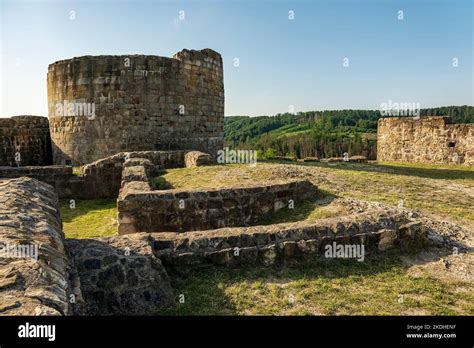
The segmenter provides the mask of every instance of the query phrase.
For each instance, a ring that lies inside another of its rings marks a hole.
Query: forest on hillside
[[[310,157],[328,158],[342,156],[345,151],[351,155],[363,155],[371,159],[376,159],[376,140],[377,122],[382,116],[379,110],[337,110],[335,111],[312,111],[293,114],[286,113],[273,116],[259,116],[255,117],[243,116],[237,116],[225,117],[225,137],[226,147],[237,149],[256,149],[260,160],[273,156],[290,156],[299,158]],[[474,106],[448,106],[420,110],[420,116],[451,116],[454,123],[474,123]]]

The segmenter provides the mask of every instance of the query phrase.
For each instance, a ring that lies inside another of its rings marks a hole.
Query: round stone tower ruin
[[[49,66],[47,80],[49,123],[55,164],[65,164],[82,165],[124,151],[167,150],[199,150],[214,155],[223,147],[224,101],[223,66],[220,54],[210,49],[196,50],[184,49],[171,58],[145,55],[102,56],[86,56],[55,62]]]

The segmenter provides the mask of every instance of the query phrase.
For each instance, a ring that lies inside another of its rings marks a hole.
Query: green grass
[[[474,313],[474,293],[463,291],[471,284],[463,282],[442,281],[425,276],[413,277],[400,261],[397,255],[392,253],[361,262],[346,260],[316,260],[294,266],[278,268],[260,268],[248,267],[236,269],[218,268],[197,271],[185,277],[172,277],[172,284],[177,299],[183,293],[184,303],[177,302],[176,307],[163,310],[159,314],[184,315],[363,315],[457,315]]]
[[[319,219],[334,217],[344,215],[348,213],[344,207],[325,203],[326,199],[321,199],[314,202],[310,201],[299,202],[293,209],[287,208],[282,209],[268,217],[262,218],[257,222],[257,225],[266,225],[282,223],[302,221],[305,220],[309,222],[318,220]],[[326,195],[325,198],[329,198],[332,195]]]
[[[474,168],[465,166],[402,163],[369,163],[365,164],[351,163],[305,163],[299,162],[293,165],[313,168],[315,173],[321,173],[326,175],[328,180],[316,183],[319,188],[337,196],[380,202],[395,205],[402,199],[406,208],[434,214],[462,223],[474,223]],[[232,186],[272,183],[289,179],[287,178],[275,178],[268,164],[263,162],[254,167],[247,165],[210,166],[194,168],[184,168],[168,170],[162,178],[172,187],[184,189],[221,188]],[[271,161],[270,163],[279,163],[288,165],[288,163]]]
[[[395,205],[402,199],[406,208],[434,214],[455,220],[460,223],[474,223],[474,168],[463,166],[396,163],[370,164],[355,164],[337,163],[330,165],[316,164],[318,170],[331,176],[331,183],[322,183],[320,187],[340,196],[380,202]]]
[[[185,303],[158,313],[177,315],[304,315],[312,314],[343,315],[472,315],[474,311],[474,294],[472,282],[447,279],[424,270],[423,265],[413,266],[401,262],[399,254],[393,253],[388,257],[384,255],[361,263],[347,260],[324,261],[318,260],[292,267],[272,268],[258,268],[248,267],[236,269],[218,268],[198,271],[184,277],[172,276],[176,297],[184,293]],[[398,163],[370,163],[366,164],[344,163],[298,163],[291,165],[304,166],[316,174],[313,179],[328,199],[332,195],[386,203],[396,205],[403,198],[405,207],[468,224],[474,221],[473,208],[474,169],[464,166]],[[222,187],[266,182],[274,183],[275,176],[270,165],[260,162],[256,167],[245,165],[217,166],[170,170],[163,178],[175,188],[197,188]],[[298,203],[293,210],[286,208],[258,223],[265,224],[317,219],[345,213],[337,206],[322,204],[318,201]],[[290,294],[295,300],[293,304],[289,303]],[[403,295],[403,302],[399,303],[400,295]],[[418,269],[413,274],[412,267]]]
[[[205,166],[193,168],[184,168],[170,169],[158,180],[163,180],[176,189],[198,189],[221,188],[232,187],[246,185],[254,185],[269,182],[270,172],[265,166],[257,166],[234,164],[224,165]],[[282,183],[286,178],[279,178]]]
[[[470,181],[473,186],[474,184],[474,167],[446,164],[442,165],[438,164],[416,163],[383,162],[375,163],[377,162],[365,163],[353,163],[338,162],[330,164],[332,168],[371,172],[385,173],[391,175],[399,175],[416,177],[433,179],[450,180],[460,180],[468,182]],[[323,167],[328,164],[320,163],[319,165]]]
[[[82,176],[82,167],[79,167],[75,166],[72,168],[73,174],[73,175],[78,176]]]
[[[160,175],[161,176],[159,176],[152,178],[152,183],[154,191],[155,190],[165,190],[170,189],[172,188],[170,184],[168,183],[164,177]]]
[[[117,234],[117,218],[116,199],[81,200],[74,200],[75,207],[71,209],[71,200],[63,198],[60,202],[60,207],[63,224],[63,228],[66,238],[87,238],[108,236]]]

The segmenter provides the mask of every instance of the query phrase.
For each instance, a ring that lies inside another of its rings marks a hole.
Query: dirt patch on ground
[[[474,276],[473,272],[474,268],[474,255],[471,253],[465,253],[453,254],[449,249],[439,248],[430,248],[414,255],[407,256],[405,255],[401,257],[402,261],[408,266],[410,266],[409,271],[410,274],[416,277],[425,276],[427,275],[433,278],[450,281],[466,281],[464,282],[474,283]],[[471,285],[469,291],[473,292],[473,288]]]

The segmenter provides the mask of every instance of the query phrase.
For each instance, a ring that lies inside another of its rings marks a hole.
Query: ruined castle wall
[[[9,118],[0,118],[0,166],[10,166],[17,165],[16,159],[19,159],[18,163],[20,166],[39,165],[47,165],[52,164],[52,154],[48,120],[46,117],[36,116],[16,116]]]
[[[117,56],[87,56],[59,61],[50,65],[48,71],[48,100],[51,135],[53,144],[54,164],[85,164],[124,151],[165,150],[177,150],[181,149],[198,150],[215,155],[223,145],[224,101],[223,72],[222,58],[218,53],[208,49],[198,51],[192,50],[184,50],[176,54],[173,58],[139,55]],[[79,107],[72,111],[71,106]]]
[[[449,117],[423,117],[419,118],[405,117],[399,117],[395,118],[385,118],[379,119],[377,135],[377,161],[391,161],[437,163],[474,165],[474,124],[452,124]]]

